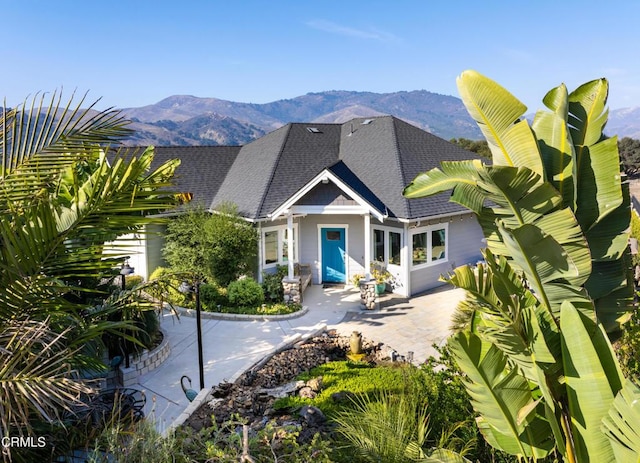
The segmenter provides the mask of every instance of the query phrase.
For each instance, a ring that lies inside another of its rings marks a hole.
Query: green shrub
[[[165,267],[158,267],[152,273],[149,278],[149,283],[151,283],[147,290],[150,295],[157,299],[168,302],[172,304],[182,306],[186,305],[187,297],[178,290],[182,280],[175,276],[173,271]]]
[[[631,237],[637,239],[640,244],[640,218],[637,213],[632,210],[631,215],[631,228],[630,233]],[[635,265],[640,265],[640,253],[639,253],[632,256],[632,265],[637,266]]]
[[[130,290],[134,288],[136,286],[140,284],[144,281],[143,277],[139,275],[127,275],[129,276],[125,276],[125,288],[126,290]]]
[[[210,311],[217,311],[219,306],[224,306],[228,304],[227,289],[218,286],[214,284],[200,284],[200,298],[203,309]]]
[[[284,293],[282,285],[282,279],[286,277],[288,273],[288,266],[278,265],[275,273],[271,273],[263,272],[263,281],[262,286],[265,297],[265,300],[275,302],[282,302],[284,299]]]
[[[230,284],[227,289],[228,298],[231,305],[240,306],[256,306],[261,305],[264,301],[264,294],[261,285],[251,278],[243,278],[245,279],[235,281]]]
[[[145,310],[140,313],[140,326],[141,330],[139,338],[146,348],[150,348],[154,344],[156,336],[160,327],[158,316],[154,310]]]
[[[399,394],[393,394],[384,390],[378,397],[374,398],[367,395],[359,395],[353,400],[355,408],[340,412],[334,419],[338,425],[337,430],[366,461],[372,461],[390,463],[399,463],[424,461],[424,450],[430,430],[428,423],[429,408],[422,396],[405,393]]]

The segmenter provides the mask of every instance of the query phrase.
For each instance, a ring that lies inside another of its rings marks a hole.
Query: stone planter
[[[163,335],[163,339],[159,346],[151,351],[145,351],[138,356],[134,357],[130,363],[130,368],[125,368],[121,367],[122,377],[122,386],[126,387],[137,383],[139,376],[154,370],[166,360],[170,354],[171,349],[167,333],[161,329]]]
[[[376,292],[376,281],[372,279],[370,280],[360,280],[360,295],[361,309],[366,310],[374,310],[379,308],[379,304],[378,299]]]

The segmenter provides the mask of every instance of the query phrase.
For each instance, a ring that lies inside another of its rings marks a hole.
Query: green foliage
[[[618,356],[622,370],[625,376],[635,379],[636,381],[640,381],[640,310],[637,306],[629,322],[624,326],[622,336],[616,344],[616,352]]]
[[[491,159],[491,151],[486,140],[472,140],[464,138],[454,138],[449,141],[452,143],[459,146],[464,149],[478,154],[484,158]]]
[[[212,278],[210,265],[211,255],[211,241],[206,231],[206,224],[211,215],[201,207],[197,206],[189,209],[184,213],[174,218],[167,223],[167,229],[165,235],[165,244],[162,252],[165,260],[173,273],[189,273],[197,275],[203,278]]]
[[[430,429],[428,423],[428,406],[421,396],[404,393],[398,395],[383,391],[374,399],[366,395],[359,395],[353,400],[355,408],[339,412],[333,419],[338,425],[337,430],[358,452],[364,460],[376,462],[400,463],[421,461],[424,456],[424,449]]]
[[[275,273],[263,272],[263,278],[262,287],[267,301],[276,302],[282,302],[284,298],[284,292],[282,284],[282,279],[286,277],[288,273],[288,268],[284,265],[277,265]]]
[[[169,222],[165,237],[166,243],[162,254],[172,270],[177,273],[187,273],[198,276],[198,278],[216,283],[224,287],[242,275],[253,273],[256,259],[258,239],[257,232],[253,226],[238,216],[234,207],[226,205],[212,214],[200,207],[192,208]]]
[[[604,436],[600,426],[624,381],[604,328],[613,335],[629,317],[633,286],[629,273],[628,231],[630,221],[628,188],[621,181],[616,140],[605,137],[602,131],[607,119],[606,100],[609,84],[603,79],[590,82],[569,93],[563,84],[547,93],[543,101],[551,111],[538,111],[531,127],[523,116],[527,108],[500,85],[473,71],[465,71],[457,81],[465,105],[482,130],[492,153],[493,165],[488,166],[479,161],[443,162],[440,168],[420,175],[404,190],[407,197],[423,197],[454,188],[451,199],[475,212],[486,238],[485,262],[474,269],[459,266],[446,280],[467,291],[467,299],[461,304],[456,321],[459,332],[448,341],[457,362],[468,377],[466,387],[478,416],[477,424],[488,444],[521,458],[540,459],[557,452],[569,461],[613,461],[613,435]]]
[[[200,284],[200,299],[203,309],[212,312],[218,311],[218,307],[228,305],[227,289],[214,284]]]
[[[10,110],[0,109],[0,157],[4,160],[0,176],[0,288],[0,385],[0,435],[5,436],[27,432],[39,420],[52,422],[58,420],[63,409],[76,405],[79,398],[93,391],[77,377],[77,370],[95,370],[101,367],[102,337],[107,332],[119,335],[132,328],[132,322],[108,320],[114,312],[146,310],[151,305],[130,292],[118,292],[99,305],[93,301],[106,296],[95,282],[113,277],[113,269],[122,263],[125,254],[117,241],[111,252],[105,252],[105,243],[135,231],[143,233],[145,224],[160,222],[150,216],[173,207],[176,201],[168,188],[179,161],[173,159],[151,170],[154,154],[153,149],[141,150],[116,149],[119,139],[131,133],[117,110],[96,111],[82,101],[60,105],[61,97],[54,94],[48,102],[43,97]],[[114,146],[108,159],[105,147]]]
[[[323,390],[313,399],[297,397],[288,397],[276,400],[274,404],[275,409],[297,408],[306,405],[313,405],[318,407],[329,416],[334,416],[337,412],[345,407],[345,402],[337,402],[331,398],[332,394],[344,391],[348,391],[354,394],[368,395],[374,397],[383,391],[390,393],[399,393],[404,389],[405,379],[410,370],[402,366],[394,365],[382,367],[374,367],[365,363],[344,361],[328,362],[315,368],[309,372],[300,375],[298,379],[305,381],[319,376],[323,376]]]
[[[147,420],[142,420],[131,425],[125,425],[121,423],[114,423],[104,429],[94,444],[94,448],[90,450],[86,463],[109,463],[115,461],[119,463],[137,463],[142,462],[165,463],[186,463],[190,461],[183,451],[181,441],[177,439],[174,433],[168,433],[166,438],[155,429],[155,422]]]
[[[138,275],[128,275],[126,276],[125,277],[125,289],[127,290],[131,290],[137,286],[138,285],[142,284],[144,280],[142,276]]]
[[[211,246],[210,267],[213,278],[220,286],[226,286],[243,275],[254,275],[258,246],[258,235],[256,229],[249,223],[238,216],[235,206],[229,205],[221,205],[205,224],[205,232],[211,239]]]
[[[233,282],[228,286],[227,291],[229,303],[235,306],[256,306],[261,305],[264,301],[264,294],[261,285],[251,278],[245,278]]]
[[[361,273],[356,273],[358,274],[354,274],[351,279],[351,283],[354,287],[355,288],[359,288],[360,284],[360,280],[364,279],[365,275]]]
[[[298,444],[299,429],[294,426],[279,426],[271,422],[267,423],[263,429],[251,433],[248,439],[247,453],[243,460],[244,448],[242,436],[236,431],[241,428],[243,422],[237,419],[224,422],[221,426],[214,425],[196,432],[189,428],[179,429],[176,434],[176,439],[182,446],[182,453],[178,455],[186,455],[192,461],[201,461],[227,463],[235,463],[239,461],[252,461],[256,463],[282,462],[293,463],[306,463],[311,462],[328,463],[332,461],[330,457],[331,452],[330,443],[317,433],[308,444]]]
[[[633,139],[629,137],[624,137],[618,141],[618,147],[624,171],[630,176],[637,176],[640,169],[640,140]]]
[[[280,303],[267,303],[256,306],[221,306],[214,311],[221,313],[255,315],[282,315],[294,313],[302,309],[302,305],[293,303],[287,304],[282,302]]]
[[[152,273],[149,278],[149,286],[145,289],[151,296],[161,301],[180,306],[186,305],[187,296],[179,291],[179,287],[182,281],[181,275],[176,274],[166,267],[157,267]]]

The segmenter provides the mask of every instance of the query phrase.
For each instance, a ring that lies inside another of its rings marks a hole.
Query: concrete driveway
[[[205,388],[207,389],[223,381],[234,381],[239,375],[261,359],[283,346],[303,336],[315,333],[325,328],[334,329],[347,336],[354,330],[362,332],[365,338],[384,343],[405,357],[410,350],[415,363],[420,363],[434,353],[432,343],[441,344],[449,334],[450,317],[459,300],[463,299],[463,291],[455,289],[439,289],[418,297],[407,299],[388,294],[381,297],[379,311],[360,311],[358,291],[352,288],[324,288],[314,284],[305,291],[304,304],[309,310],[301,317],[285,320],[253,320],[249,321],[202,319]],[[191,377],[193,389],[198,389],[198,368],[197,339],[195,317],[181,316],[179,320],[167,313],[162,317],[161,324],[171,346],[171,354],[158,368],[139,377],[139,382],[131,387],[144,390],[147,398],[146,415],[155,418],[158,429],[162,431],[181,415],[189,403],[180,387],[180,377],[185,374]]]

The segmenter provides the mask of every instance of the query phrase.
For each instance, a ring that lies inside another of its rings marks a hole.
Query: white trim
[[[435,215],[409,219],[403,218],[387,217],[387,219],[409,224],[413,223],[417,223],[435,220],[462,215],[473,215],[474,213],[469,210],[462,211]]]
[[[297,253],[295,253],[294,246],[294,241],[299,241],[299,233],[295,233],[295,229],[293,226],[293,216],[290,211],[287,215],[287,252],[288,258],[287,262],[288,272],[288,276],[289,280],[292,280],[294,276],[294,258],[292,257],[297,257]],[[294,236],[298,238],[297,240],[293,240]]]
[[[404,286],[404,295],[408,297],[411,296],[411,262],[410,260],[412,256],[410,245],[410,240],[409,225],[405,223],[404,225],[403,238],[403,245],[401,251],[401,262],[406,262],[403,268]]]
[[[371,225],[371,237],[373,238],[374,230],[379,230],[384,232],[383,238],[384,254],[383,259],[386,266],[391,266],[398,270],[402,267],[404,262],[402,256],[402,247],[405,241],[402,228],[398,228],[381,225]],[[389,243],[389,232],[400,234],[401,242],[400,264],[390,264],[389,261],[390,248]],[[375,240],[371,239],[370,250],[374,251]],[[374,259],[377,260],[377,256],[374,256]]]
[[[445,222],[412,229],[409,230],[409,255],[410,260],[409,265],[412,270],[417,270],[448,262],[449,256],[449,242],[450,240],[448,222]],[[427,248],[426,263],[415,265],[413,263],[413,237],[414,235],[426,233],[427,237],[426,249]],[[432,236],[431,232],[434,230],[439,230],[444,228],[445,232],[445,257],[437,260],[432,260]]]
[[[345,280],[346,278],[345,284],[349,283],[349,224],[322,224],[317,224],[318,248],[319,277],[318,279],[319,283],[322,283],[323,277],[322,250],[322,228],[345,228]]]
[[[371,277],[370,267],[371,261],[371,244],[372,230],[371,225],[370,214],[366,213],[368,214],[364,214],[364,245],[365,249],[364,258],[364,270],[365,280],[369,280]]]
[[[313,188],[324,180],[325,181],[330,180],[336,185],[345,193],[355,200],[360,206],[368,211],[381,221],[386,217],[378,211],[346,184],[334,174],[326,168],[315,177],[271,213],[269,217],[274,220],[284,213]]]
[[[357,215],[367,214],[371,213],[369,209],[361,206],[347,205],[334,205],[320,206],[306,205],[304,206],[293,206],[287,210],[295,214],[332,214],[337,215],[341,214]]]
[[[282,260],[283,250],[283,241],[284,237],[282,232],[287,230],[287,223],[268,227],[260,227],[260,247],[262,252],[260,252],[260,264],[262,270],[267,269],[274,268],[279,265],[288,265],[288,260],[286,261]],[[276,231],[278,232],[277,244],[278,260],[279,261],[267,264],[265,262],[265,233]],[[299,261],[299,244],[300,240],[299,225],[298,223],[293,223],[294,235],[296,239],[294,241],[294,255],[291,260],[295,263]]]

